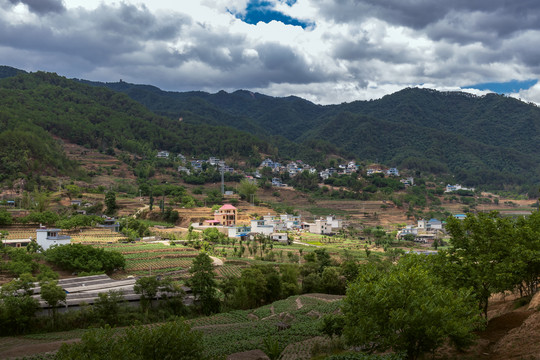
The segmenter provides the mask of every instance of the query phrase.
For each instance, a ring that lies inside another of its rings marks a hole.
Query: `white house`
[[[319,176],[324,180],[328,179],[330,176],[330,174],[328,170],[324,170],[319,173]]]
[[[215,157],[211,157],[208,159],[208,163],[213,166],[219,165],[218,164],[220,160],[220,159]]]
[[[273,241],[278,241],[279,243],[283,243],[288,244],[289,242],[287,233],[272,233],[270,236]]]
[[[180,161],[183,163],[187,162],[186,161],[186,157],[184,155],[180,154],[178,154],[177,157],[179,160]]]
[[[169,158],[169,154],[170,155],[168,151],[159,151],[156,156],[156,157],[161,158]]]
[[[187,174],[188,175],[190,175],[190,170],[187,168],[183,166],[178,166],[178,172],[183,172]]]
[[[331,225],[326,223],[326,221],[322,219],[318,219],[313,223],[309,223],[309,231],[310,233],[321,234],[325,234],[325,235],[334,233]]]
[[[230,238],[239,237],[243,237],[247,236],[251,232],[251,228],[246,226],[232,226],[227,228],[228,230],[228,237]]]
[[[424,219],[420,219],[419,221],[418,219],[418,224],[417,228],[422,230],[429,231],[442,230],[443,228],[443,224],[440,220],[434,219],[430,219],[429,221]]]
[[[468,188],[464,187],[459,184],[452,185],[448,184],[447,185],[445,191],[446,192],[452,192],[460,190],[473,191],[476,189],[474,188]]]
[[[45,250],[49,248],[54,245],[63,245],[70,244],[71,240],[71,236],[61,235],[59,234],[62,229],[51,229],[41,228],[36,230],[37,234],[36,235],[36,240],[38,244]]]
[[[274,231],[274,225],[272,224],[268,224],[263,220],[251,220],[251,232],[261,234],[266,236],[270,236]]]
[[[398,234],[399,237],[402,237],[406,235],[411,234],[416,236],[418,233],[418,228],[417,228],[412,225],[407,225],[406,227],[401,230]]]
[[[326,221],[326,223],[335,229],[339,229],[343,227],[343,221],[340,219],[338,219],[333,216],[327,216]]]
[[[272,178],[272,186],[280,187],[282,186],[281,179],[279,178]]]
[[[389,176],[399,176],[399,172],[397,168],[391,168],[387,170],[386,173]]]
[[[414,178],[412,177],[408,177],[405,179],[401,179],[400,182],[406,186],[410,186],[414,185]]]

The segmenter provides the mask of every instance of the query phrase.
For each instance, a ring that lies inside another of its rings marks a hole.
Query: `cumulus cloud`
[[[195,0],[185,3],[166,0],[154,0],[142,5],[140,0],[73,0],[65,3],[59,0],[0,0],[0,46],[5,64],[29,70],[46,70],[69,76],[105,81],[123,80],[138,83],[152,84],[167,90],[201,90],[210,91],[248,89],[278,96],[297,95],[321,103],[338,102],[375,98],[405,87],[429,84],[438,89],[457,89],[470,84],[540,78],[540,50],[534,45],[540,35],[540,3],[532,1],[472,0],[439,1],[432,0]],[[254,4],[266,7],[264,22],[245,21]],[[520,92],[523,98],[537,96],[536,87]],[[299,23],[314,25],[303,28],[286,19],[297,19]]]
[[[39,14],[53,13],[57,13],[64,12],[65,8],[62,0],[8,0],[11,4],[15,5],[22,4],[26,5],[30,11]]]

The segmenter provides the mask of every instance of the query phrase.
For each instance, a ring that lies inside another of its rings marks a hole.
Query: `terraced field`
[[[92,246],[109,250],[119,251],[126,259],[126,272],[132,275],[146,275],[150,273],[157,273],[170,270],[171,271],[187,270],[191,265],[193,258],[197,256],[198,252],[196,249],[182,246],[172,246],[159,243],[129,243],[123,244],[119,243],[107,244],[96,244]]]
[[[333,299],[320,299],[315,295],[293,296],[253,310],[239,310],[188,320],[193,329],[202,333],[202,340],[209,358],[221,358],[232,353],[256,349],[264,349],[264,339],[278,343],[283,350],[282,359],[310,359],[312,346],[320,341],[325,341],[318,329],[321,316],[335,311],[339,308],[341,301]],[[17,337],[6,337],[0,338],[0,358],[29,356],[57,350],[63,342],[70,342],[79,340],[86,330],[73,330],[75,331],[40,334],[34,334]],[[289,327],[285,329],[278,329],[277,323],[286,323]],[[126,328],[118,328],[119,333]]]
[[[319,329],[320,317],[326,314],[332,313],[340,308],[340,297],[335,299],[326,299],[314,297],[307,295],[301,295],[278,301],[254,310],[238,311],[196,319],[189,321],[195,330],[201,330],[207,354],[212,358],[237,352],[264,348],[263,338],[271,342],[277,342],[284,351],[282,355],[284,359],[311,359],[311,348],[322,335]],[[287,323],[288,328],[279,328],[277,323]],[[313,341],[308,340],[318,338]]]

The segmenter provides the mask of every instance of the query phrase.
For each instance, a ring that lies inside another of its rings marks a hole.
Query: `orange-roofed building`
[[[215,221],[219,221],[220,224],[226,226],[232,226],[236,225],[237,213],[237,208],[230,204],[225,204],[214,213],[214,219]]]

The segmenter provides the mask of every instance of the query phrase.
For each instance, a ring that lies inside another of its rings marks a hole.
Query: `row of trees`
[[[540,274],[540,212],[535,212],[528,217],[517,218],[501,217],[496,211],[488,214],[468,215],[465,220],[449,219],[447,228],[451,236],[451,246],[435,255],[427,256],[410,254],[403,256],[395,266],[379,266],[375,263],[362,264],[357,269],[357,274],[348,286],[342,309],[344,314],[326,317],[321,328],[330,336],[341,335],[348,345],[357,347],[369,353],[386,351],[391,349],[406,359],[417,359],[424,353],[433,351],[449,340],[460,350],[474,342],[474,332],[486,324],[489,299],[492,294],[505,291],[517,292],[529,299],[537,291]]]

